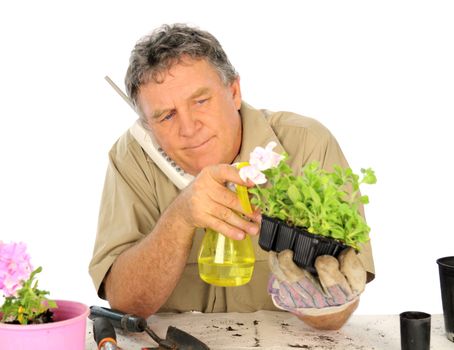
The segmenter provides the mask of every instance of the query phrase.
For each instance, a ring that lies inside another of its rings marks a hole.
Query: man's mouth
[[[194,145],[191,145],[183,148],[186,150],[196,150],[203,147],[209,143],[214,137],[211,137],[202,142]]]

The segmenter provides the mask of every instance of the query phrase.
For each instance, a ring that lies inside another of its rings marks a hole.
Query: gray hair
[[[137,99],[140,86],[151,81],[161,83],[163,78],[162,74],[169,70],[173,65],[180,63],[184,57],[189,57],[192,59],[206,59],[217,71],[223,83],[227,85],[235,80],[239,76],[228,59],[222,47],[216,38],[208,32],[183,24],[174,24],[170,25],[164,25],[156,29],[149,35],[139,40],[132,51],[128,68],[125,79],[125,83],[127,94],[137,108]]]

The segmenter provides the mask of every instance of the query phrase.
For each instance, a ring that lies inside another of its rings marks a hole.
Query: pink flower
[[[250,162],[249,160],[250,165],[256,167],[258,170],[263,171],[277,166],[282,159],[285,157],[271,150],[277,145],[276,142],[271,141],[265,148],[261,147],[256,147],[250,155]]]
[[[15,296],[16,291],[22,287],[22,283],[29,278],[32,271],[32,267],[30,262],[30,258],[26,251],[26,243],[4,243],[0,241],[0,289],[3,293],[5,297]]]
[[[256,184],[262,184],[266,183],[267,180],[265,176],[257,167],[250,165],[248,166],[243,167],[239,170],[239,174],[242,180],[246,182],[248,178],[249,179]]]

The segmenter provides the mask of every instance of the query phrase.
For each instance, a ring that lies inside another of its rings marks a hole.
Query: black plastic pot
[[[438,259],[437,262],[439,269],[440,282],[442,302],[445,327],[447,337],[450,341],[454,342],[454,256],[449,256]]]
[[[295,264],[307,270],[312,273],[316,273],[314,266],[316,258],[321,255],[331,255],[337,257],[340,252],[348,246],[332,238],[315,235],[302,228],[294,227],[289,226],[282,221],[272,218],[266,216],[262,216],[261,232],[259,238],[259,244],[261,248],[267,251],[271,251],[280,252],[286,249],[294,251],[293,260]]]
[[[430,350],[431,317],[431,315],[420,311],[407,311],[400,314],[400,323],[401,345],[401,350]]]

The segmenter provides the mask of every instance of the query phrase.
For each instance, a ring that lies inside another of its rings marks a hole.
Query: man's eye
[[[201,99],[196,101],[197,103],[197,104],[201,105],[208,101],[208,98],[203,98],[205,99]]]
[[[161,122],[167,121],[173,118],[175,114],[175,112],[172,112],[168,114],[163,117],[160,121]]]

